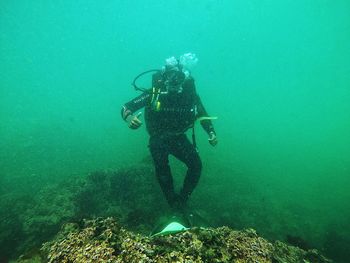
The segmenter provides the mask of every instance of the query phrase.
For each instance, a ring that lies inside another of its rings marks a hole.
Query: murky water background
[[[130,86],[133,77],[144,70],[161,67],[166,57],[191,52],[198,54],[199,62],[193,73],[200,96],[209,113],[220,118],[214,123],[220,144],[215,148],[210,147],[204,132],[197,128],[198,142],[204,166],[201,182],[193,195],[194,204],[203,208],[210,204],[212,213],[240,228],[253,227],[266,237],[283,239],[288,234],[297,235],[340,261],[349,256],[350,212],[350,117],[350,1],[321,1],[189,1],[29,1],[1,1],[0,10],[0,194],[34,193],[43,187],[99,169],[115,169],[121,166],[136,164],[148,154],[146,130],[130,131],[120,117],[120,106],[138,94]]]

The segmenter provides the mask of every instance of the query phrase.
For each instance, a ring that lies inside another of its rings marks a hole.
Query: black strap
[[[193,125],[192,128],[192,143],[195,149],[198,151],[196,142],[195,131],[195,125]]]

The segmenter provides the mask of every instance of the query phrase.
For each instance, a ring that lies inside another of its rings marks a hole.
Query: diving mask
[[[169,70],[165,70],[163,73],[164,83],[166,87],[169,92],[175,92],[180,93],[182,90],[182,85],[184,82],[186,77],[184,73],[179,69],[176,67]]]

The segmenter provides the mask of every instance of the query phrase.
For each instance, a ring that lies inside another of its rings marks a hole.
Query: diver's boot
[[[192,217],[193,217],[192,213],[191,213],[186,201],[188,201],[180,195],[177,195],[177,199],[172,208],[173,212],[173,216],[174,215],[182,220],[179,220],[185,225],[188,227],[192,227],[193,226],[193,222]]]
[[[174,202],[172,203],[171,208],[172,218],[175,219],[187,227],[191,227],[192,224],[188,217],[188,212],[189,210],[185,201],[181,195],[176,195],[176,198]]]

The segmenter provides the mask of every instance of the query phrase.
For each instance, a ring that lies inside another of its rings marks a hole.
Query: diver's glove
[[[215,132],[211,131],[209,134],[209,140],[208,138],[209,143],[213,146],[217,146],[216,145],[218,142]]]
[[[136,116],[132,115],[129,115],[126,119],[127,124],[128,122],[128,127],[132,129],[138,129],[142,124],[141,119],[140,121],[139,117],[142,113],[143,112],[139,112]]]

